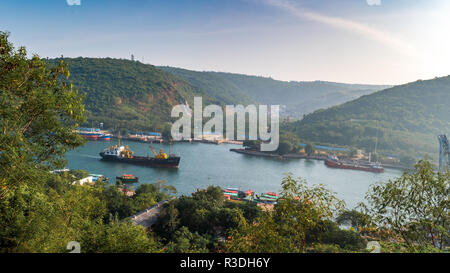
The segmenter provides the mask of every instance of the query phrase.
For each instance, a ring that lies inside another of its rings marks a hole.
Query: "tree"
[[[243,143],[244,148],[252,150],[260,151],[260,148],[261,142],[257,140],[245,140]]]
[[[231,235],[226,244],[226,250],[233,252],[305,252],[307,245],[307,233],[318,227],[323,221],[332,219],[339,212],[343,210],[344,204],[322,185],[309,187],[303,179],[295,179],[289,174],[282,180],[282,189],[279,200],[273,211],[265,211],[262,216],[254,223],[247,223],[242,225],[239,230],[234,230]]]
[[[196,232],[192,233],[187,227],[183,226],[175,232],[174,241],[171,241],[167,246],[166,252],[173,253],[205,253],[209,252],[210,244],[210,240]]]
[[[399,178],[372,186],[366,197],[368,201],[368,206],[361,204],[362,208],[372,217],[378,226],[384,226],[391,229],[402,238],[408,247],[413,250],[419,248],[426,248],[430,246],[441,249],[445,249],[449,241],[450,219],[449,213],[450,205],[449,199],[450,193],[449,180],[450,182],[450,173],[437,173],[430,162],[426,160],[421,160],[416,164],[414,172],[406,172]]]
[[[50,67],[36,55],[28,60],[26,50],[23,46],[16,50],[8,40],[9,33],[0,32],[0,101],[2,106],[0,110],[0,128],[2,132],[0,136],[0,181],[4,181],[0,198],[4,199],[5,193],[24,181],[23,174],[20,170],[27,169],[36,169],[35,164],[49,168],[60,167],[65,163],[62,159],[65,152],[82,144],[83,140],[74,130],[84,119],[84,113],[83,98],[68,80],[70,74],[66,64],[62,61],[54,67]]]
[[[363,213],[356,210],[346,210],[341,214],[337,217],[336,222],[341,225],[346,224],[350,224],[351,226],[352,227],[356,229],[362,227],[367,227],[372,225],[372,221],[369,215]]]
[[[8,40],[9,33],[0,32],[0,101],[2,106],[0,110],[0,192],[0,243],[1,251],[14,252],[60,252],[76,231],[70,227],[81,225],[84,216],[91,219],[99,216],[103,211],[92,192],[84,191],[74,187],[69,190],[67,178],[56,181],[53,175],[49,173],[49,169],[60,167],[64,164],[63,156],[66,151],[83,143],[83,139],[73,130],[83,121],[84,108],[82,104],[83,99],[68,81],[69,72],[65,63],[61,62],[55,66],[50,67],[36,55],[29,59],[25,47],[16,50]],[[70,207],[71,196],[78,196],[86,206],[82,212],[78,206]],[[49,188],[51,184],[59,186],[57,188]]]
[[[180,216],[180,214],[178,210],[175,206],[173,201],[172,201],[167,204],[165,204],[156,223],[155,224],[155,231],[164,238],[171,239],[174,234],[174,232],[178,229],[180,222],[179,214]]]
[[[332,245],[339,246],[340,250],[337,252],[354,251],[359,251],[363,250],[367,246],[363,238],[355,231],[351,229],[350,230],[340,229],[339,225],[335,222],[328,220],[320,221],[318,225],[312,229],[307,232],[306,240],[309,245],[313,245],[313,249],[316,248],[314,245],[319,244]]]
[[[282,131],[280,134],[279,145],[277,152],[282,155],[282,154],[286,154],[299,149],[299,143],[300,141],[298,137],[294,134],[290,132],[286,131]]]
[[[280,155],[286,154],[292,151],[293,147],[291,143],[287,142],[280,142],[277,150]]]

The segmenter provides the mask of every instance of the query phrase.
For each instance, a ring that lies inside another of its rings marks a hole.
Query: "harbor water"
[[[91,173],[102,174],[109,178],[111,183],[115,183],[115,177],[124,174],[133,174],[139,177],[139,183],[133,185],[135,189],[140,183],[154,183],[159,180],[165,180],[167,184],[175,186],[180,194],[188,195],[200,188],[205,188],[210,185],[225,187],[235,187],[244,190],[251,189],[258,193],[270,191],[279,191],[281,187],[281,182],[286,173],[290,173],[295,177],[302,177],[310,184],[324,184],[329,189],[336,192],[337,197],[345,201],[348,208],[352,208],[362,201],[371,184],[400,176],[402,172],[398,170],[386,169],[384,173],[374,173],[361,171],[327,168],[323,161],[300,159],[293,159],[285,160],[251,156],[230,152],[230,148],[241,148],[237,145],[225,144],[220,145],[197,143],[177,143],[172,146],[172,152],[181,156],[181,161],[178,169],[167,169],[138,166],[123,163],[102,161],[99,153],[105,148],[116,144],[116,142],[88,141],[85,145],[67,153],[68,169],[83,169]],[[135,155],[153,156],[148,143],[122,141],[122,145],[128,145]],[[151,144],[156,151],[163,148],[167,154],[170,146],[161,144]]]

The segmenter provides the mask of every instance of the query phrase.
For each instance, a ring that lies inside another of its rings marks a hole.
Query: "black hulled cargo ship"
[[[156,153],[153,148],[150,147],[154,153],[154,157],[146,156],[134,156],[132,151],[130,150],[128,146],[120,146],[120,137],[119,142],[117,146],[112,146],[103,150],[100,154],[103,160],[113,161],[145,166],[153,167],[170,168],[178,168],[180,157],[175,155],[169,154],[169,156],[161,149],[159,153]]]

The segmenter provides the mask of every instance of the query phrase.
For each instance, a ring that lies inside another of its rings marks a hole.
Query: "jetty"
[[[287,154],[281,155],[276,153],[264,152],[254,150],[244,149],[230,149],[230,151],[242,154],[254,156],[266,157],[278,159],[304,159],[321,160],[325,160],[326,158],[327,157],[321,155],[315,156],[309,156],[301,154]]]
[[[305,154],[288,154],[280,155],[276,153],[264,152],[254,150],[244,149],[230,149],[230,151],[251,156],[255,156],[272,158],[277,159],[304,159],[324,161],[326,160],[327,156],[321,155],[317,155],[309,156]],[[414,168],[398,164],[383,164],[381,165],[385,168],[401,170],[413,170]],[[357,163],[363,165],[367,165],[371,162],[363,160],[357,161],[349,161],[347,162]]]

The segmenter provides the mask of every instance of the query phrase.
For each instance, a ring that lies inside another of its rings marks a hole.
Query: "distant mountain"
[[[182,78],[204,92],[227,103],[240,104],[247,104],[251,103],[262,104],[278,104],[283,105],[284,114],[297,117],[310,113],[317,109],[330,107],[359,97],[363,95],[368,94],[390,87],[385,85],[372,85],[350,84],[337,83],[320,81],[308,82],[289,82],[274,80],[270,78],[237,74],[218,72],[201,72],[165,66],[160,66],[159,68]]]
[[[86,125],[92,125],[97,126],[99,122],[103,122],[106,128],[143,129],[162,130],[167,127],[170,120],[170,111],[174,105],[183,104],[187,100],[192,106],[193,96],[202,96],[206,102],[218,102],[207,94],[192,86],[182,79],[148,64],[126,60],[108,58],[104,59],[92,58],[64,58],[68,62],[71,74],[70,79],[80,92],[86,94],[85,106],[87,111],[88,121]],[[59,59],[50,59],[49,63],[59,62]]]
[[[355,100],[324,110],[320,110],[308,115],[302,120],[291,124],[290,129],[295,132],[303,139],[323,143],[328,143],[360,147],[365,148],[369,151],[373,151],[376,146],[386,154],[402,154],[407,153],[422,157],[426,152],[435,155],[438,149],[436,135],[444,133],[450,133],[450,76],[424,81],[419,81],[391,88],[368,95],[363,96]]]

